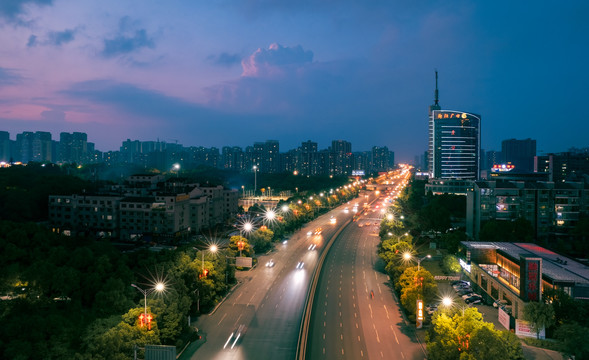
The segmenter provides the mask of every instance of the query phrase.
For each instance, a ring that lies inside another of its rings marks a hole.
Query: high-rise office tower
[[[478,180],[479,176],[480,164],[480,115],[456,110],[442,110],[439,104],[437,80],[437,70],[436,72],[436,81],[435,100],[433,105],[429,107],[429,133],[428,152],[430,177],[440,179]]]
[[[515,166],[515,171],[519,173],[534,172],[534,158],[536,155],[536,140],[528,139],[521,140],[511,139],[502,141],[502,159],[503,163],[510,163]]]

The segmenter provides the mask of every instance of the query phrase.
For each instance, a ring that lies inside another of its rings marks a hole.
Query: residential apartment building
[[[197,184],[163,183],[160,175],[136,175],[129,178],[127,185],[108,188],[100,194],[53,195],[49,197],[49,220],[54,231],[68,235],[84,234],[93,236],[124,240],[149,239],[160,241],[171,241],[172,239],[201,231],[227,221],[236,215],[238,206],[238,194],[236,190],[225,189],[221,186],[211,187],[201,187]]]
[[[570,236],[570,232],[576,225],[580,216],[589,214],[589,184],[585,182],[570,182],[560,183],[536,181],[511,181],[491,180],[473,182],[467,193],[467,222],[466,231],[469,236],[475,239],[479,238],[482,223],[490,219],[508,221],[521,217],[529,220],[536,232],[536,238],[542,241],[549,241]]]

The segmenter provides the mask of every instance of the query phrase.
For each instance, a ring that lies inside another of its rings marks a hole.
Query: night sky
[[[22,131],[50,131],[56,141],[60,132],[84,131],[100,151],[117,150],[125,139],[174,141],[189,146],[247,146],[258,140],[279,139],[282,152],[300,145],[303,140],[317,141],[320,149],[328,147],[333,139],[350,140],[353,151],[368,150],[372,145],[387,146],[396,153],[397,161],[408,161],[427,149],[427,107],[433,103],[435,68],[439,71],[440,103],[443,109],[468,111],[482,115],[482,148],[500,150],[501,139],[536,138],[538,153],[565,151],[571,147],[589,147],[589,123],[585,117],[589,100],[589,1],[471,1],[221,0],[194,1],[102,0],[0,0],[0,130],[9,131],[13,140]]]

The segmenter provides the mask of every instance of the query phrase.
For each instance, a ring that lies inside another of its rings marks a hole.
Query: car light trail
[[[223,348],[225,349],[231,340],[234,334],[233,332],[232,332],[228,339]]]

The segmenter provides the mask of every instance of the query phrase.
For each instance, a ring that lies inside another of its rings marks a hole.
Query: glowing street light
[[[415,258],[417,260],[418,266],[418,272],[420,269],[420,265],[421,261],[427,258],[431,258],[431,255],[429,254],[421,258]],[[409,252],[405,252],[403,255],[404,259],[406,260],[410,260],[414,258],[414,256],[412,256]]]
[[[389,213],[388,215],[387,213],[387,220],[392,221],[394,219],[394,215]]]
[[[451,307],[453,304],[453,299],[447,296],[442,298],[442,305],[446,307]]]
[[[289,210],[289,206],[285,204],[285,206],[284,204],[281,208],[281,210],[283,213],[287,213]]]
[[[165,287],[164,283],[160,282],[157,282],[153,288],[149,288],[144,290],[135,284],[131,284],[131,286],[135,288],[139,291],[144,295],[144,308],[143,321],[147,321],[148,317],[147,312],[147,295],[150,294],[155,291],[160,292],[164,291]]]

